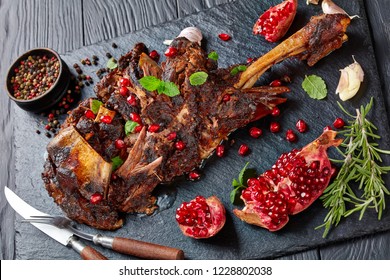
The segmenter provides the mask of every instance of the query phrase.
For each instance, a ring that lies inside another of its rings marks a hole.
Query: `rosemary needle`
[[[386,187],[382,176],[390,170],[390,166],[381,166],[382,161],[381,154],[390,154],[390,151],[380,149],[375,141],[381,138],[376,133],[377,127],[366,118],[373,105],[373,97],[365,107],[361,105],[360,109],[356,109],[356,116],[349,113],[338,103],[343,112],[351,118],[348,125],[345,130],[341,132],[345,138],[343,142],[337,150],[343,159],[331,161],[341,164],[341,166],[337,176],[324,192],[321,198],[324,206],[328,211],[323,224],[316,228],[324,228],[323,237],[326,237],[332,227],[338,225],[341,219],[347,217],[355,212],[360,212],[359,220],[361,219],[368,208],[373,208],[378,214],[378,219],[381,219],[383,211],[385,208],[385,196],[390,194],[389,190]],[[358,188],[362,194],[359,197],[352,188],[356,186],[358,182]]]

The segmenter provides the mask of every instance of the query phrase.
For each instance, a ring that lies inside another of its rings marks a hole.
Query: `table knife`
[[[46,224],[38,223],[30,223],[34,226],[58,242],[65,246],[68,246],[74,249],[83,259],[88,260],[106,260],[107,258],[99,252],[93,248],[85,245],[77,239],[70,230],[66,229],[60,229],[56,227]],[[19,197],[12,191],[7,187],[5,186],[4,190],[6,199],[13,209],[20,215],[25,219],[29,219],[32,216],[46,216],[47,214],[40,211],[34,208],[28,204]]]

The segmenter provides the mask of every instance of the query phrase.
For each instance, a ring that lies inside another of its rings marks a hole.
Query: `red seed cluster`
[[[179,224],[189,227],[186,232],[191,235],[195,237],[206,237],[208,233],[208,228],[210,228],[213,223],[209,207],[206,202],[205,198],[201,196],[197,196],[195,199],[189,202],[183,202],[180,206],[176,211],[176,219]]]

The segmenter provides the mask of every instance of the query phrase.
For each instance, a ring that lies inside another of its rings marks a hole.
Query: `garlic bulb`
[[[341,74],[338,86],[335,93],[340,95],[339,96],[342,101],[346,101],[356,95],[364,78],[364,73],[362,68],[359,63],[355,59],[352,55],[354,61],[355,62],[341,70]]]
[[[321,6],[324,14],[344,14],[351,18],[352,19],[356,17],[360,17],[357,15],[351,16],[346,13],[342,8],[336,5],[333,1],[329,0],[323,0]]]
[[[188,39],[188,40],[192,42],[196,42],[200,45],[201,45],[201,41],[203,37],[201,32],[198,28],[194,27],[186,27],[188,28],[183,29],[177,37],[184,37]]]
[[[306,0],[306,4],[308,5],[311,4],[318,5],[319,1],[320,0]]]

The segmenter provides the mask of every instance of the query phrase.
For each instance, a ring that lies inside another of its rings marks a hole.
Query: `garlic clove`
[[[362,68],[360,64],[356,61],[354,57],[353,58],[355,62],[341,70],[341,74],[338,86],[335,93],[340,95],[339,96],[342,101],[346,101],[356,95],[364,78],[364,73]]]
[[[306,4],[308,5],[311,4],[318,5],[319,1],[320,0],[306,0]]]
[[[346,11],[334,3],[333,1],[329,0],[323,0],[321,6],[324,14],[344,14],[351,18],[352,19],[356,17],[360,18],[359,17],[358,15],[351,16],[346,13]]]
[[[184,37],[188,39],[188,40],[192,42],[196,42],[200,45],[201,45],[201,41],[203,38],[201,31],[198,28],[194,27],[188,27],[184,29],[183,29],[177,37]]]

